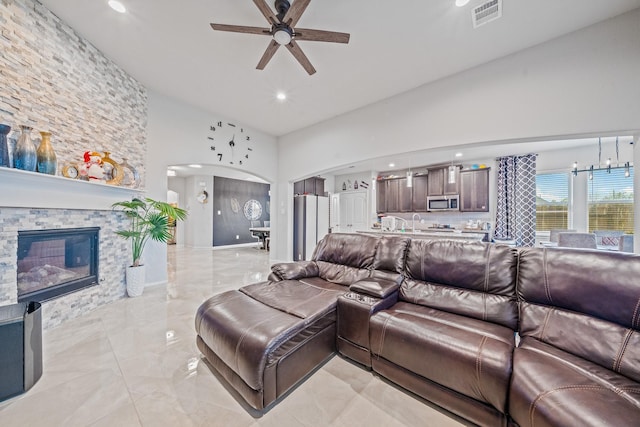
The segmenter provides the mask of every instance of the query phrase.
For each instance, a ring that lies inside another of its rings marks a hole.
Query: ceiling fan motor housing
[[[277,17],[281,22],[283,19],[290,7],[290,2],[287,0],[275,0],[274,5],[277,12],[278,12]]]

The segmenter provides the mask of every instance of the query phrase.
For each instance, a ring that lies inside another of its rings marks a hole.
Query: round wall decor
[[[243,208],[243,212],[246,219],[252,221],[257,220],[261,217],[262,213],[262,206],[259,201],[253,199],[249,199],[245,204]]]

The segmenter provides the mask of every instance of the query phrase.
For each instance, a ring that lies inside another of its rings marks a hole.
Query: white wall
[[[279,138],[279,163],[288,166],[279,170],[278,189],[288,189],[288,183],[304,176],[357,161],[405,152],[465,144],[554,138],[573,135],[605,135],[640,129],[640,24],[640,9],[461,73]],[[292,251],[289,230],[292,226],[291,209],[282,207],[282,224],[277,233],[276,258],[290,260]],[[277,199],[279,206],[290,206],[290,195],[281,190]]]
[[[147,196],[165,201],[168,188],[166,170],[169,165],[197,163],[204,164],[217,164],[217,158],[209,148],[210,144],[207,139],[209,127],[218,120],[233,120],[222,115],[216,115],[185,104],[154,92],[150,91],[148,103],[147,152],[147,176],[146,180]],[[275,138],[257,131],[251,130],[254,146],[253,156],[241,166],[230,167],[246,171],[271,183],[276,182],[278,167],[277,147]],[[147,283],[159,283],[167,280],[166,265],[166,246],[152,243],[147,248],[145,259],[147,266]],[[202,226],[211,228],[212,221],[208,221],[201,215],[203,205],[188,199],[191,188],[185,183],[185,205],[196,221],[203,220]],[[200,229],[203,238],[207,238],[210,246],[212,233]],[[278,186],[273,185],[272,190],[272,198],[276,201]],[[272,227],[276,228],[278,219],[276,215],[271,219]],[[211,201],[203,209],[211,208]],[[273,236],[272,242],[277,241],[277,236]],[[185,231],[185,239],[190,234]],[[194,240],[199,246],[199,240]],[[212,190],[212,184],[208,188]]]

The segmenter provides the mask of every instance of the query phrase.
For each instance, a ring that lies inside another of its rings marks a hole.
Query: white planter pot
[[[144,289],[146,274],[146,269],[144,265],[139,266],[135,267],[130,266],[126,268],[126,279],[127,293],[129,297],[136,297],[142,295]]]

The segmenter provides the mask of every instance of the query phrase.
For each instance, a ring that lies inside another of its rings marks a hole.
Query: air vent
[[[474,8],[472,13],[473,27],[476,28],[489,22],[499,18],[502,16],[502,0],[490,0]]]

